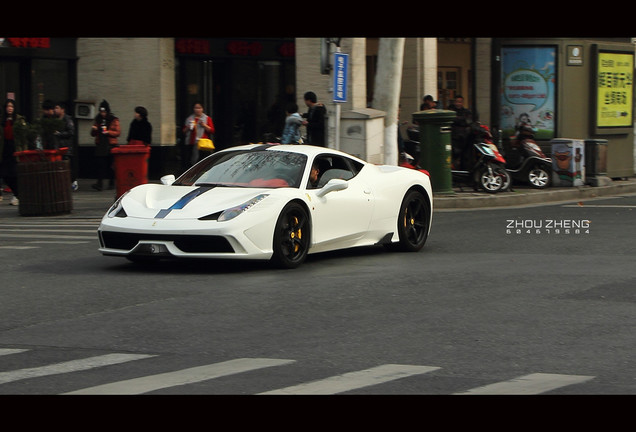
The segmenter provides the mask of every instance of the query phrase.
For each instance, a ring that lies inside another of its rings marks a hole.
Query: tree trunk
[[[401,87],[403,58],[405,38],[379,38],[379,48],[373,100],[372,104],[373,108],[386,112],[384,124],[384,164],[398,165],[398,126],[399,102]]]

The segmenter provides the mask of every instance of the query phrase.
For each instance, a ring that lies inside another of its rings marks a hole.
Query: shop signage
[[[634,58],[634,53],[608,52],[599,51],[597,56],[596,97],[597,108],[596,113],[597,127],[632,127],[632,114]]]
[[[178,39],[175,43],[175,48],[177,53],[182,54],[193,54],[210,55],[210,45],[208,40],[202,39]]]
[[[51,48],[51,38],[43,37],[30,37],[28,38],[0,38],[0,47],[27,48]]]
[[[293,41],[266,39],[251,40],[245,39],[225,39],[215,38],[209,39],[187,38],[180,38],[175,40],[175,52],[179,55],[199,55],[219,58],[224,57],[234,58],[234,57],[263,59],[264,58],[293,58],[295,55],[295,45]]]
[[[567,47],[567,62],[568,66],[583,66],[583,47],[580,45],[572,45]]]

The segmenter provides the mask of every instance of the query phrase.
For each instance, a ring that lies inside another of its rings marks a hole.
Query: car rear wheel
[[[422,192],[415,190],[411,190],[405,196],[401,204],[398,221],[399,249],[410,252],[415,252],[420,250],[424,245],[427,239],[430,216],[430,208],[425,196]]]
[[[296,268],[305,261],[308,252],[309,244],[309,217],[307,212],[303,206],[297,203],[293,202],[288,204],[282,211],[277,221],[273,238],[273,255],[272,259],[274,263],[283,268]]]

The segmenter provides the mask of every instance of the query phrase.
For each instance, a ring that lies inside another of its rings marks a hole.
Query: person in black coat
[[[307,139],[309,144],[319,146],[326,146],[325,135],[325,125],[326,109],[323,103],[318,103],[316,94],[312,92],[306,92],[304,95],[304,101],[308,108],[308,112],[302,116],[306,119],[305,125],[307,132]]]
[[[133,141],[140,141],[146,145],[151,145],[152,127],[147,118],[148,116],[148,111],[143,106],[137,106],[134,110],[134,118],[131,123],[129,129],[127,140],[128,144],[141,144],[138,142]]]

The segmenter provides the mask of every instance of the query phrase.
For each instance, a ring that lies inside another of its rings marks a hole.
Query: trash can
[[[116,193],[118,198],[126,192],[136,186],[143,184],[148,183],[148,161],[150,150],[150,146],[144,145],[122,145],[111,149],[115,174]]]
[[[71,184],[70,161],[61,159],[68,149],[62,148],[58,150],[27,150],[14,153],[18,161],[17,167],[19,202],[19,214],[23,216],[40,216],[70,213],[73,207]]]
[[[452,186],[451,163],[451,125],[456,116],[456,111],[432,109],[413,113],[413,121],[419,124],[420,134],[420,160],[419,165],[430,173],[433,192],[445,194],[453,194]]]
[[[603,186],[611,183],[611,179],[607,175],[607,159],[608,141],[605,139],[585,139],[585,175],[587,183],[593,186]]]
[[[584,141],[580,139],[556,138],[551,141],[551,156],[553,167],[553,186],[583,186],[585,182],[585,148]]]

